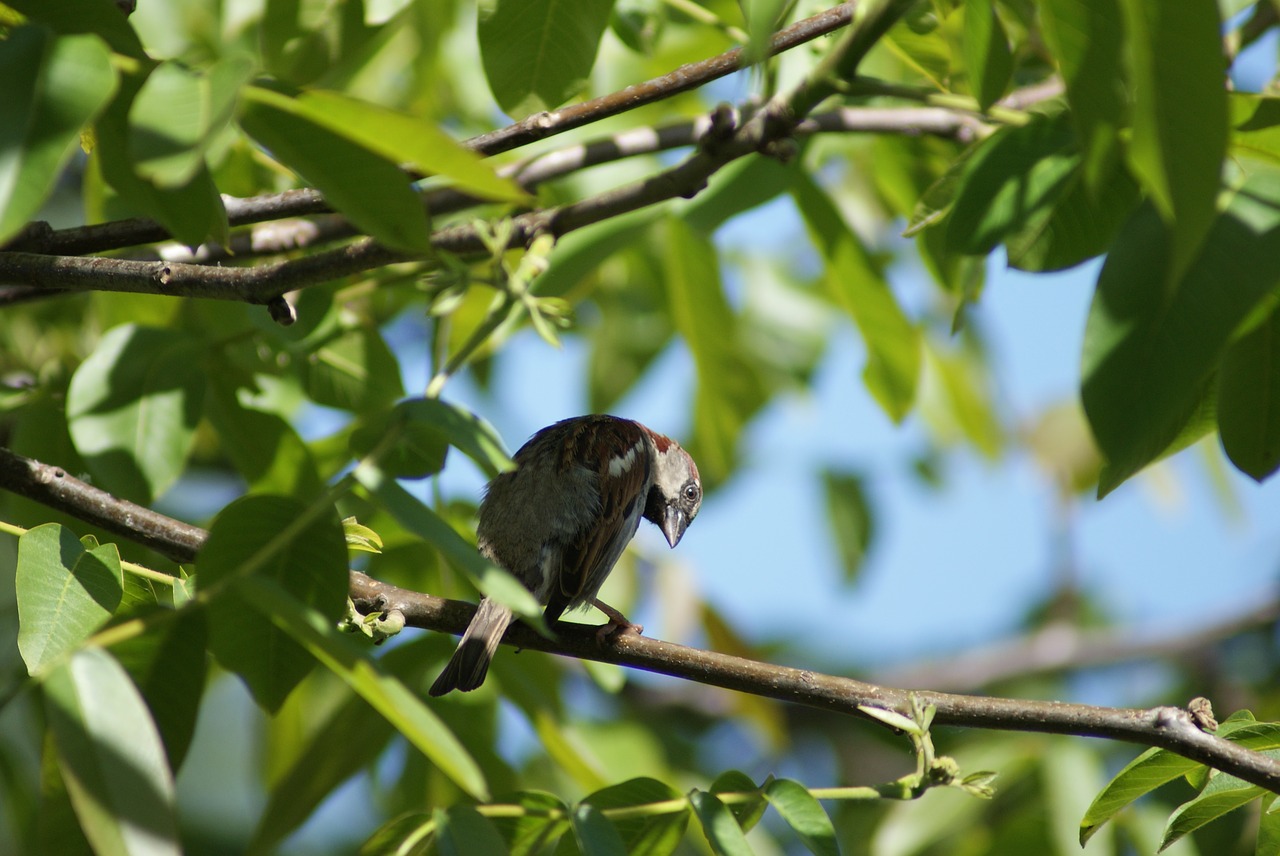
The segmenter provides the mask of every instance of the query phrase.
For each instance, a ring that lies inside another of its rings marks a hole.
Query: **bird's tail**
[[[449,662],[429,690],[430,696],[440,696],[454,689],[465,692],[476,689],[483,683],[493,656],[506,629],[514,617],[510,609],[486,597],[482,599],[477,611]]]

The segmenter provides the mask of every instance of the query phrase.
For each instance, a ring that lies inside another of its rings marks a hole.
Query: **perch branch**
[[[517,623],[505,635],[504,644],[636,668],[738,691],[866,718],[860,707],[888,708],[909,716],[911,691],[686,647],[637,635],[623,635],[602,646],[593,627],[567,627],[554,639],[547,639]],[[987,697],[920,691],[914,694],[937,708],[936,724],[989,729],[1038,732],[1106,738],[1163,748],[1280,794],[1280,761],[1201,731],[1188,710],[1180,708],[1120,709],[1067,703]],[[181,562],[194,560],[207,532],[113,497],[57,469],[0,448],[0,487],[64,512],[151,547]],[[474,615],[474,605],[401,589],[352,570],[348,589],[353,600],[369,609],[400,612],[409,626],[460,634]]]

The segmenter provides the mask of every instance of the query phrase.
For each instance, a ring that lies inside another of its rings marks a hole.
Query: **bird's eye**
[[[685,487],[683,493],[686,500],[692,501],[697,499],[699,495],[699,490],[696,485],[690,484]]]

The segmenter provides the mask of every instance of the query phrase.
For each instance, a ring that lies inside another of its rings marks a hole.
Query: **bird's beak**
[[[686,530],[689,521],[684,512],[677,508],[669,506],[665,510],[662,523],[660,527],[671,548],[676,547]]]

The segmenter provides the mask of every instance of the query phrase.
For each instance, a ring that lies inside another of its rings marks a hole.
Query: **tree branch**
[[[798,704],[868,718],[860,707],[888,708],[909,716],[911,691],[686,647],[637,635],[620,635],[601,645],[594,627],[567,627],[552,641],[519,624],[514,624],[503,639],[505,644],[578,658],[612,663]],[[1166,749],[1280,794],[1280,761],[1199,730],[1190,712],[1182,708],[1121,709],[1054,702],[972,696],[926,691],[913,693],[937,708],[936,724],[1000,730],[1026,731],[1107,738]],[[116,498],[55,468],[0,448],[0,487],[64,512],[149,547],[183,563],[194,560],[207,535],[205,531]],[[400,612],[408,626],[461,634],[474,614],[475,606],[398,588],[352,570],[350,577],[350,597],[368,609]]]

